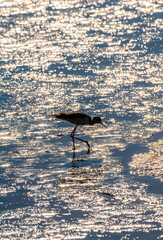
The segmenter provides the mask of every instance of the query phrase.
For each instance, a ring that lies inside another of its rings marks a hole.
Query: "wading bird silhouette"
[[[82,113],[78,112],[70,113],[64,113],[62,112],[55,115],[51,115],[58,119],[67,121],[71,123],[76,125],[72,132],[71,131],[70,137],[72,138],[74,150],[75,150],[75,143],[74,139],[76,139],[78,140],[86,143],[88,147],[88,154],[90,151],[90,146],[88,142],[88,141],[78,138],[74,136],[78,125],[93,125],[97,123],[101,124],[107,128],[107,127],[102,121],[100,117],[96,116],[92,119],[89,115]]]

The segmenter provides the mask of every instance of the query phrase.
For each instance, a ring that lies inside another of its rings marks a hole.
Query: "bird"
[[[98,123],[101,124],[107,128],[107,127],[102,121],[100,117],[96,116],[93,118],[92,118],[88,115],[83,113],[77,112],[68,113],[60,112],[60,113],[51,115],[53,116],[57,119],[64,120],[71,123],[76,125],[72,132],[71,131],[70,137],[72,138],[74,149],[75,151],[75,144],[74,139],[76,139],[80,141],[82,141],[86,143],[88,147],[88,153],[90,150],[90,146],[88,142],[88,141],[78,138],[74,136],[77,128],[80,125],[93,125]]]

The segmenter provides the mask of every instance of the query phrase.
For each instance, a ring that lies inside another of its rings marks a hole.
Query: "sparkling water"
[[[0,4],[0,72],[0,151],[0,240],[34,239],[51,240],[82,240],[114,240],[125,239],[154,240],[162,238],[163,199],[163,163],[161,154],[163,143],[162,120],[162,45],[162,16],[161,1],[146,0],[99,0],[95,1],[63,0],[56,1],[42,0],[34,1],[2,0]],[[64,121],[57,121],[50,115],[59,112],[79,112],[95,116],[99,116],[109,128],[105,128],[101,125],[87,126],[78,126],[76,136],[88,141],[91,147],[90,153],[87,155],[87,145],[83,142],[75,141],[77,151],[73,151],[72,140],[69,136],[73,129],[73,125]]]

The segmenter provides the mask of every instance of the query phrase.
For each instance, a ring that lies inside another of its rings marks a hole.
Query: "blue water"
[[[1,20],[0,29],[0,106],[0,239],[5,240],[33,239],[55,240],[72,239],[97,240],[102,239],[121,240],[126,239],[153,240],[162,238],[163,196],[163,173],[162,148],[163,142],[162,119],[162,48],[163,44],[162,35],[162,13],[160,1],[122,1],[91,0],[85,1],[58,1],[41,0],[37,1],[1,1],[0,8],[0,16]],[[108,128],[101,125],[87,126],[78,126],[75,136],[89,141],[91,148],[87,155],[87,146],[84,142],[76,141],[76,149],[74,153],[71,139],[69,136],[74,126],[67,122],[54,120],[50,115],[61,111],[66,112],[80,111],[92,116],[100,116]]]

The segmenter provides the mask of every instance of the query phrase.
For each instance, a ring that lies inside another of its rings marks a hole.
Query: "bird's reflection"
[[[100,168],[94,168],[92,164],[86,156],[82,158],[80,158],[74,159],[71,163],[71,167],[70,176],[69,180],[74,183],[87,184],[95,187],[99,179],[101,179],[101,177],[100,177],[103,172],[103,168],[99,167]]]

